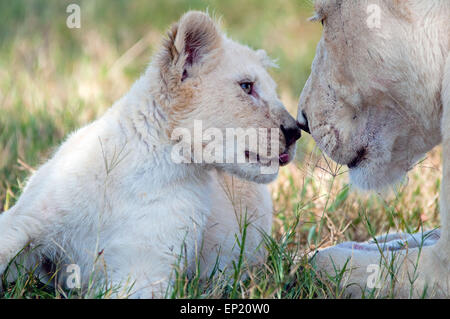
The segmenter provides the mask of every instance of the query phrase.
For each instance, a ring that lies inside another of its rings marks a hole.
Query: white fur
[[[376,247],[372,244],[347,243],[319,251],[315,257],[319,269],[333,275],[347,264],[347,272],[341,285],[356,298],[368,290],[368,265],[380,265],[383,273],[380,289],[374,289],[377,296],[392,295],[402,297],[450,297],[450,215],[448,201],[450,197],[449,140],[450,113],[449,60],[450,44],[449,33],[450,2],[445,0],[430,1],[426,0],[396,1],[384,0],[352,2],[347,0],[339,1],[316,0],[316,10],[324,20],[324,34],[319,44],[311,75],[300,98],[299,114],[305,113],[313,136],[321,148],[336,161],[343,164],[352,164],[359,150],[365,149],[364,155],[356,166],[350,165],[351,182],[362,189],[379,189],[396,182],[404,176],[424,154],[442,142],[444,168],[441,199],[441,214],[442,228],[439,241],[434,238],[421,238],[421,244],[409,244],[403,249],[398,249],[397,239],[387,238],[385,247]],[[380,28],[370,28],[367,24],[367,4],[379,6],[382,15]],[[298,121],[306,126],[306,117],[299,115]],[[391,263],[395,264],[394,273],[389,273]]]
[[[173,267],[178,264],[193,273],[199,261],[203,275],[210,276],[220,251],[219,270],[230,269],[240,254],[235,239],[240,237],[246,214],[250,223],[246,244],[246,264],[263,263],[265,252],[262,244],[263,234],[270,234],[272,205],[267,187],[250,182],[260,179],[254,167],[229,166],[230,173],[238,170],[248,181],[233,177],[212,165],[194,164],[175,164],[170,157],[174,143],[167,132],[173,122],[189,127],[197,117],[210,126],[229,127],[244,125],[251,126],[255,120],[296,123],[284,109],[280,111],[274,83],[264,68],[264,63],[255,52],[226,38],[219,33],[210,18],[201,13],[191,12],[184,16],[161,52],[127,94],[112,106],[101,118],[72,134],[62,145],[50,160],[31,177],[16,205],[0,215],[0,274],[9,262],[26,244],[31,243],[28,254],[22,254],[25,265],[30,267],[44,258],[59,265],[76,264],[80,267],[83,291],[92,286],[93,293],[104,284],[122,289],[113,293],[114,297],[129,296],[136,298],[163,297],[170,288],[170,280],[174,278]],[[259,79],[257,90],[268,102],[266,106],[258,106],[258,111],[251,110],[252,102],[247,98],[234,78],[248,73]],[[183,64],[186,60],[184,32],[190,32],[199,51],[192,65]],[[271,119],[264,117],[273,103],[277,110]],[[181,81],[183,70],[187,70],[189,77]],[[15,273],[13,268],[8,279],[13,281]],[[183,109],[174,110],[181,103]],[[222,105],[218,98],[226,99]],[[182,104],[191,98],[189,105]],[[224,82],[218,82],[221,75]],[[235,97],[244,94],[240,100]]]

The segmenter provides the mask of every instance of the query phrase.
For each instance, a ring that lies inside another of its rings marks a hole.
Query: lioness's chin
[[[390,167],[387,165],[382,167],[373,167],[369,166],[353,168],[349,170],[350,177],[350,181],[352,185],[363,190],[380,190],[388,186],[399,182],[406,176],[407,172],[406,170],[396,167]]]

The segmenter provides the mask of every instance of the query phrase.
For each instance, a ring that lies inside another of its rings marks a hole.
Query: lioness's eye
[[[322,19],[321,22],[322,26],[324,26],[324,23],[325,19]]]
[[[240,83],[240,87],[242,88],[244,92],[250,95],[251,93],[252,95],[253,89],[253,83],[251,82],[242,82],[244,83]]]

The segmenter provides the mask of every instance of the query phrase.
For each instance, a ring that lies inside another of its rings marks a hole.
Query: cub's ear
[[[279,67],[275,61],[270,58],[265,50],[260,49],[256,51],[256,54],[261,62],[265,68],[277,68]]]
[[[171,69],[180,75],[182,80],[189,76],[189,69],[198,64],[200,64],[206,60],[208,56],[221,46],[222,37],[216,26],[215,22],[206,14],[198,11],[190,11],[183,16],[178,23],[173,26],[165,43],[162,62],[162,67],[167,71]]]
[[[199,62],[207,55],[215,49],[219,48],[221,43],[221,37],[217,28],[213,20],[205,13],[195,11],[191,11],[184,15],[179,22],[179,28],[175,42],[175,46],[178,51],[185,55],[185,64],[192,65]]]

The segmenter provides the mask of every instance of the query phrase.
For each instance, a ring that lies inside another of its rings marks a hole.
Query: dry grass
[[[70,30],[65,25],[65,8],[69,1],[62,1],[52,7],[42,0],[9,2],[0,1],[0,145],[0,207],[9,208],[18,197],[27,176],[47,158],[68,133],[98,117],[117,99],[128,90],[134,79],[144,70],[149,58],[157,46],[166,27],[188,8],[208,9],[224,16],[224,26],[230,36],[256,47],[264,47],[272,57],[277,58],[280,68],[272,72],[279,85],[282,99],[292,114],[296,115],[296,101],[309,73],[309,69],[321,31],[320,26],[305,21],[312,12],[310,2],[301,0],[263,1],[188,1],[138,1],[127,7],[125,1],[80,1],[82,12],[82,29]],[[264,267],[251,273],[249,278],[233,290],[225,284],[186,284],[186,278],[180,275],[181,286],[172,297],[268,297],[281,298],[340,297],[336,289],[316,280],[306,261],[296,264],[290,257],[345,240],[368,240],[369,236],[364,217],[368,217],[378,233],[401,230],[414,232],[422,225],[427,228],[439,226],[440,149],[435,150],[408,175],[408,180],[383,194],[363,194],[349,188],[346,168],[338,166],[321,154],[308,135],[299,142],[296,164],[283,168],[277,181],[270,185],[275,206],[273,233],[274,243],[268,242],[272,256]],[[46,293],[34,283],[18,283],[4,297],[59,297],[54,292]]]

